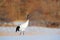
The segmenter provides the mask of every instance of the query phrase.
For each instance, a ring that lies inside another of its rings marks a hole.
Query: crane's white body
[[[26,22],[20,25],[20,29],[18,30],[22,31],[26,31],[24,30],[28,27],[29,21],[28,19]]]

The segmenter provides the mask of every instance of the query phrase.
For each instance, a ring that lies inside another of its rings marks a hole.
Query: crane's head
[[[30,14],[27,13],[26,18],[28,21],[30,18]]]

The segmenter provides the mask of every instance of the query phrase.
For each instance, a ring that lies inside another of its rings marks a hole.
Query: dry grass
[[[44,20],[46,22],[46,21],[49,21],[49,22],[60,22],[60,1],[59,0],[58,1],[57,0],[26,0],[25,1],[23,0],[23,1],[22,0],[2,0],[0,1],[0,18],[1,20],[0,21],[4,21],[4,20],[2,20],[2,19],[9,19],[7,21],[10,19],[10,21],[16,21],[17,20],[18,21],[18,20],[26,20],[26,12],[28,12],[32,16],[30,17],[30,21],[34,21],[35,20],[35,21],[41,21],[41,20]],[[1,18],[3,18],[1,19]],[[41,25],[39,24],[39,25]],[[60,25],[60,24],[59,25]]]

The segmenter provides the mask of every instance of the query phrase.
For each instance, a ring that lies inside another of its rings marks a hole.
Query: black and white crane
[[[20,31],[20,36],[21,34],[22,32],[24,36],[24,32],[27,27],[28,27],[29,21],[29,17],[28,16],[30,15],[27,15],[27,21],[25,23],[21,24],[16,27],[16,32],[19,31]]]

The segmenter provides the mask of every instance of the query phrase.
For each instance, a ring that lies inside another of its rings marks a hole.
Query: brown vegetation
[[[31,24],[30,24],[31,26],[34,21],[34,24],[38,26],[42,25],[46,26],[50,24],[51,25],[49,22],[54,23],[55,22],[59,23],[58,25],[60,25],[60,5],[60,0],[0,0],[0,22],[10,22],[18,20],[26,20],[26,13],[28,12],[30,16],[31,14],[30,19]],[[56,26],[58,27],[60,26]],[[33,22],[32,23],[32,21],[33,21]],[[55,25],[54,26],[55,28]]]

